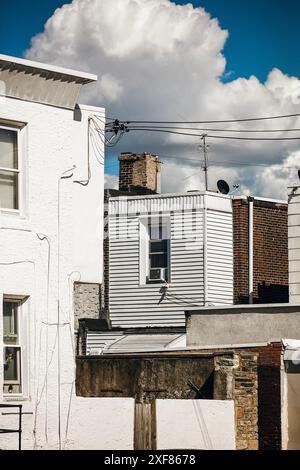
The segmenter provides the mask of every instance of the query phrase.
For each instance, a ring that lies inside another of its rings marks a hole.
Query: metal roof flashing
[[[68,109],[74,109],[77,103],[80,91],[83,85],[97,81],[97,76],[89,73],[76,71],[74,70],[19,58],[3,55],[0,54],[0,79],[4,84],[3,95],[7,97],[27,101]]]
[[[97,75],[92,74],[71,69],[53,65],[47,64],[40,62],[36,61],[32,61],[27,59],[18,58],[1,54],[0,55],[0,63],[4,63],[24,67],[24,69],[32,69],[32,72],[36,71],[36,73],[39,71],[43,71],[70,77],[80,80],[83,83],[88,83],[92,82],[97,81]]]

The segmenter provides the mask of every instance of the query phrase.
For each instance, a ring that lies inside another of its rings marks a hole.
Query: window
[[[149,239],[149,270],[148,275],[147,282],[160,282],[169,280],[169,246],[168,227],[166,223],[164,223],[160,217],[159,221],[150,220],[148,227]]]
[[[19,191],[19,176],[18,153],[18,130],[4,127],[0,127],[0,208],[11,209],[19,209],[18,195]]]
[[[20,310],[21,301],[8,301],[4,300],[3,305],[3,330],[4,376],[4,393],[7,394],[11,393],[16,394],[22,394],[21,366],[21,359],[22,353],[20,339]]]

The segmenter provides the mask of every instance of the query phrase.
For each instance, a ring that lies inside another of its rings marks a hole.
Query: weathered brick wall
[[[257,354],[241,352],[239,355],[239,366],[234,371],[234,386],[233,397],[235,402],[236,418],[236,443],[237,449],[253,450],[257,450],[259,445],[258,434],[258,373]]]
[[[78,320],[81,318],[90,318],[97,319],[100,317],[101,305],[101,284],[88,283],[76,282],[74,284],[74,327],[76,332],[78,329]]]
[[[281,357],[282,346],[281,343],[274,343],[258,348],[248,349],[258,354],[258,399],[259,403],[258,414],[259,442],[259,448],[262,450],[280,450],[282,437],[281,428]]]
[[[255,418],[257,420],[258,442],[258,446],[260,450],[281,450],[281,377],[280,373],[281,369],[281,355],[282,347],[281,343],[272,343],[266,346],[236,348],[233,350],[228,350],[226,354],[236,353],[237,357],[241,356],[243,352],[246,353],[240,367],[233,363],[231,364],[234,371],[236,392],[234,397],[217,395],[213,397],[217,399],[235,398],[236,414],[238,429],[237,439],[241,448],[245,446],[245,440],[249,441],[249,446],[253,447],[254,443],[252,437],[256,439],[255,422]],[[202,350],[202,352],[212,352],[225,355],[224,349],[215,349],[213,350]],[[257,396],[255,392],[255,375],[257,375]],[[257,365],[251,359],[252,356],[257,356]],[[228,381],[229,374],[223,377]],[[222,362],[222,369],[226,365]],[[248,360],[247,354],[251,354]],[[219,389],[223,390],[222,385]],[[228,365],[230,367],[230,358]],[[255,374],[255,368],[258,368]]]
[[[160,163],[155,155],[144,153],[138,154],[127,152],[129,153],[121,153],[119,157],[120,164],[119,179],[119,189],[122,191],[133,191],[137,188],[144,188],[151,192],[155,193],[159,191],[158,182],[158,174],[160,171]]]
[[[253,233],[254,254],[253,257],[254,277],[253,282],[254,288],[253,297],[255,303],[269,303],[288,302],[288,237],[287,204],[279,204],[266,201],[254,200],[253,219],[254,228]],[[248,303],[249,299],[248,294],[248,251],[249,247],[248,242],[248,200],[233,200],[233,228],[234,250],[234,303]]]
[[[257,354],[252,352],[236,351],[232,355],[233,351],[221,354],[221,350],[215,350],[219,355],[215,356],[214,399],[224,400],[229,399],[234,400],[235,406],[236,436],[236,448],[239,450],[257,450],[259,445],[258,434],[258,401]]]
[[[242,200],[233,200],[233,236],[234,258],[234,304],[248,303],[248,205]]]

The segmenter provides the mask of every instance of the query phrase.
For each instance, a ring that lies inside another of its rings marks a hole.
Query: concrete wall
[[[156,426],[157,446],[157,450],[170,449],[193,449],[216,450],[235,450],[235,421],[234,402],[229,400],[156,400],[156,418],[157,422]]]
[[[224,308],[213,307],[211,308],[205,308],[187,312],[187,346],[196,346],[252,344],[274,340],[284,338],[291,338],[300,339],[300,305],[274,304],[270,305],[236,306]]]
[[[74,325],[75,331],[78,330],[78,319],[89,318],[98,319],[100,315],[101,307],[101,285],[94,283],[90,283],[74,282]]]
[[[0,345],[2,351],[2,314],[3,296],[11,295],[27,297],[22,307],[23,377],[23,390],[22,395],[3,397],[3,353],[0,354],[0,401],[23,402],[26,414],[24,418],[24,447],[29,448],[57,448],[68,440],[68,433],[65,426],[69,410],[76,402],[74,395],[74,372],[73,281],[101,284],[102,280],[102,244],[101,240],[103,213],[102,197],[103,189],[103,166],[97,160],[92,145],[90,156],[91,179],[88,185],[74,184],[74,180],[86,180],[88,172],[88,119],[91,114],[98,114],[101,118],[105,115],[103,109],[81,106],[75,113],[70,110],[7,98],[0,101],[0,120],[24,122],[21,160],[22,166],[22,183],[21,208],[19,212],[0,210]],[[63,172],[74,166],[74,176],[70,179],[61,180],[59,193],[59,180]],[[1,447],[11,448],[13,440],[10,435],[1,435]],[[36,234],[45,234],[49,242],[40,240]],[[81,431],[77,426],[78,445],[82,436]],[[103,154],[103,147],[99,139],[98,143]],[[88,411],[83,409],[83,417]],[[16,416],[11,415],[12,422]]]

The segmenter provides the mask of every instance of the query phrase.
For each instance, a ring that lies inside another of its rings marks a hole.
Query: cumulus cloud
[[[118,189],[118,176],[113,175],[111,174],[107,174],[106,172],[105,177],[105,188],[112,189]]]
[[[229,33],[202,8],[195,8],[191,4],[179,5],[167,0],[75,0],[56,11],[46,24],[44,32],[33,38],[31,48],[27,52],[28,58],[97,73],[99,77],[98,84],[86,87],[81,100],[107,107],[107,115],[127,120],[190,121],[224,119],[233,119],[239,117],[291,114],[299,112],[300,94],[300,82],[298,78],[288,76],[278,69],[271,70],[265,83],[260,83],[257,77],[241,78],[225,83],[221,80],[227,73],[223,48]],[[289,161],[296,167],[298,161],[295,156],[299,148],[298,142],[260,142],[222,141],[210,138],[210,159],[212,166],[216,160],[234,163],[210,167],[210,181],[213,189],[219,175],[240,184],[241,191],[276,197],[278,185],[268,185],[269,172],[250,165],[266,162],[274,170],[272,175],[281,186],[286,184],[284,169],[275,165]],[[163,171],[163,187],[165,191],[193,189],[203,183],[203,178],[192,176],[200,166],[201,155],[198,146],[201,139],[171,135],[137,132],[126,134],[114,150],[114,154],[125,150],[146,151],[159,154],[169,171]],[[295,127],[296,119],[229,125],[229,129],[271,129]],[[284,195],[287,188],[283,187],[279,192]],[[239,163],[249,163],[249,167],[244,167]]]

